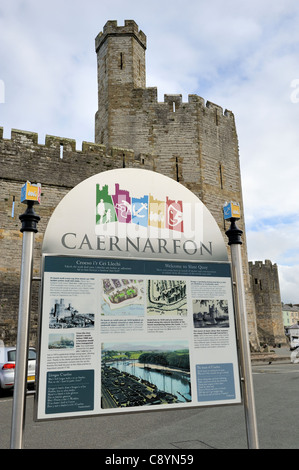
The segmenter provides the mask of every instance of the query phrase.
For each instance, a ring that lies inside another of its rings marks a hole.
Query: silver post
[[[20,292],[19,306],[18,327],[15,376],[13,403],[11,439],[11,448],[18,449],[23,448],[23,432],[25,420],[25,403],[27,375],[28,353],[28,341],[29,317],[32,269],[34,232],[24,232],[23,239],[21,273]]]
[[[251,449],[259,449],[255,404],[251,364],[250,348],[249,341],[247,318],[244,287],[241,252],[241,237],[242,231],[236,226],[235,219],[231,217],[231,227],[226,233],[229,239],[229,244],[231,248],[232,275],[235,288],[235,305],[237,325],[239,332],[240,358],[242,377],[242,382],[244,401],[244,407],[246,423],[248,447]]]
[[[34,233],[37,232],[36,225],[40,218],[35,213],[33,209],[33,204],[28,203],[26,212],[19,217],[22,223],[23,238],[20,289],[18,323],[16,354],[16,362],[12,416],[11,439],[10,445],[11,449],[21,449],[23,446],[23,434],[25,422],[25,414],[27,379],[28,355],[29,329],[31,290],[33,263]]]

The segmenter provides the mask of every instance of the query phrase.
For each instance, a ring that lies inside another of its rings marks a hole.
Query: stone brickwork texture
[[[0,247],[1,251],[0,268],[1,294],[0,317],[0,338],[9,343],[15,342],[22,240],[18,216],[25,211],[25,206],[19,203],[21,186],[28,180],[42,185],[42,203],[35,211],[41,216],[35,241],[34,277],[40,276],[40,257],[43,234],[50,216],[64,195],[78,183],[99,172],[117,168],[130,167],[147,169],[159,172],[179,182],[196,194],[213,214],[226,240],[225,230],[230,228],[224,224],[222,209],[225,202],[232,200],[239,203],[243,214],[243,206],[237,132],[233,113],[203,99],[196,95],[189,95],[187,104],[183,102],[181,95],[165,95],[163,103],[157,101],[157,88],[146,88],[145,54],[147,38],[134,21],[128,19],[123,26],[118,26],[116,21],[108,21],[96,39],[98,82],[98,110],[95,117],[95,143],[82,142],[82,150],[76,150],[76,141],[69,139],[47,135],[44,144],[38,144],[38,134],[26,131],[12,130],[10,139],[3,139],[3,129],[0,128]],[[242,255],[250,339],[252,346],[258,348],[258,340],[255,305],[248,265],[244,220],[242,215],[238,225],[243,231]],[[31,344],[36,338],[38,311],[38,281],[33,281],[34,291],[31,316]],[[13,218],[10,210],[15,199],[15,212]]]

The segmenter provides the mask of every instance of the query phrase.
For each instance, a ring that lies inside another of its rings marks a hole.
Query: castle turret
[[[98,111],[96,117],[95,142],[109,146],[119,145],[113,137],[113,133],[109,132],[109,128],[117,124],[117,117],[115,114],[119,108],[129,109],[132,98],[132,91],[137,88],[145,88],[145,63],[146,35],[140,30],[134,20],[126,20],[124,26],[118,26],[116,21],[108,21],[104,27],[102,32],[96,37],[95,44],[97,56],[98,76]]]
[[[276,264],[272,264],[270,260],[265,260],[265,263],[258,261],[254,263],[249,261],[249,271],[251,275],[252,287],[255,300],[257,323],[258,333],[260,341],[272,345],[280,343],[282,344],[286,342],[283,323],[282,307],[279,282],[278,269]]]

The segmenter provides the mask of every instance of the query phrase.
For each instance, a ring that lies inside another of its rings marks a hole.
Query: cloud
[[[286,303],[299,304],[298,297],[298,289],[299,269],[299,265],[295,266],[284,266],[278,265],[279,280],[281,293],[281,298],[282,302]]]
[[[260,226],[252,224],[252,228],[246,231],[248,251],[248,256],[251,261],[261,261],[268,259],[277,264],[280,284],[281,296],[281,300],[285,303],[299,303],[298,293],[299,257],[298,243],[299,235],[299,223],[297,214],[293,214],[293,217],[290,216],[271,218],[258,222]]]
[[[290,265],[288,266],[299,264],[298,238],[299,234],[299,225],[297,220],[292,223],[287,223],[283,224],[273,222],[273,226],[266,223],[262,226],[247,230],[246,234],[248,242],[248,246],[249,258],[252,260],[263,260],[265,257],[281,264]]]

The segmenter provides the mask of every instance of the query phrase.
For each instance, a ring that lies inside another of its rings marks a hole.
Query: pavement
[[[278,348],[274,348],[268,347],[268,350],[263,352],[256,353],[252,353],[251,356],[251,362],[252,364],[256,364],[274,362],[290,362],[290,353],[291,353],[289,348],[290,347],[285,346]]]
[[[133,413],[118,415],[42,421],[37,422],[33,421],[34,395],[28,395],[26,402],[26,420],[24,434],[24,449],[46,449],[50,450],[77,449],[100,449],[104,452],[114,452],[114,455],[122,455],[121,452],[131,453],[147,450],[153,454],[162,453],[180,452],[185,454],[202,450],[223,449],[248,449],[246,420],[244,404],[195,408],[188,409]],[[268,353],[252,359],[252,369],[258,432],[259,449],[299,449],[299,433],[298,424],[299,418],[298,401],[299,379],[299,364],[291,364],[289,348],[278,348]],[[0,399],[0,420],[1,424],[0,441],[0,449],[10,449],[10,440],[12,397],[8,396]],[[270,362],[269,357],[275,358]]]

